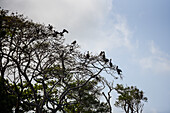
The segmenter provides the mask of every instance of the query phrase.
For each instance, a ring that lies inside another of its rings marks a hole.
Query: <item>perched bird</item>
[[[61,34],[59,32],[54,30],[55,35],[56,34]]]
[[[112,60],[111,58],[109,63],[110,67],[113,67],[113,65],[111,61]]]
[[[62,32],[60,32],[60,36],[64,36],[65,31],[66,33],[70,33],[65,29],[64,28]]]
[[[104,59],[105,63],[109,62],[109,59],[106,58]]]
[[[48,29],[52,31],[53,27],[53,26],[49,24]]]
[[[102,60],[103,59],[105,63],[109,62],[109,59],[106,58],[105,53],[104,51],[100,51],[102,52],[98,55],[102,56]]]
[[[69,33],[66,29],[65,29],[63,29],[62,33],[66,33],[64,32]]]
[[[117,73],[120,75],[122,71],[122,70],[117,67],[119,66],[116,66]]]
[[[104,61],[106,59],[105,54],[105,52],[103,50],[101,55]]]
[[[102,50],[99,55],[102,56],[103,52]]]
[[[105,62],[107,61],[105,61],[106,59],[105,54],[104,53],[102,57]]]
[[[103,52],[105,51],[101,51],[99,55],[101,56],[106,53]]]
[[[71,44],[75,45],[76,44],[76,40],[71,43]]]
[[[89,51],[87,51],[86,58],[87,59],[91,58],[90,57]]]

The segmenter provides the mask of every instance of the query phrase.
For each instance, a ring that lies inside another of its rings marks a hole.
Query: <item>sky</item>
[[[58,30],[65,28],[69,31],[69,34],[65,35],[66,43],[70,43],[76,39],[82,49],[80,50],[93,52],[93,54],[98,54],[102,50],[106,51],[107,56],[111,58],[115,64],[119,65],[123,72],[123,80],[118,80],[114,83],[121,83],[128,86],[132,85],[144,91],[145,96],[148,97],[148,102],[144,106],[144,113],[170,113],[170,84],[169,86],[170,80],[170,33],[170,0],[47,0],[0,0],[0,6],[11,11],[16,12],[16,11],[27,16],[35,22],[41,23],[46,25],[51,24]],[[112,113],[124,113],[121,109],[114,108]]]

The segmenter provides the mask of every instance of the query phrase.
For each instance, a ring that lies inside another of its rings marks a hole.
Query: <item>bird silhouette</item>
[[[66,29],[65,29],[63,29],[62,33],[66,33],[64,32],[69,33]]]
[[[52,31],[53,27],[53,26],[49,24],[48,28],[50,28],[48,29]]]
[[[76,40],[71,43],[71,44],[75,45],[76,44]]]
[[[119,66],[116,66],[117,73],[120,75],[122,71],[122,70],[117,67]]]
[[[70,33],[65,29],[64,28],[62,32],[60,32],[60,36],[64,36],[65,31],[66,33]]]
[[[98,55],[102,56],[102,60],[103,59],[105,63],[109,62],[109,59],[106,58],[105,53],[104,51],[100,51],[102,52]]]
[[[109,59],[105,58],[104,61],[105,63],[109,62]]]
[[[101,51],[99,55],[101,56],[106,53],[103,51]]]
[[[89,51],[87,51],[86,58],[87,59],[91,58],[90,57]]]
[[[103,50],[102,57],[104,61],[106,59],[105,54],[105,52]]]
[[[110,67],[113,67],[113,65],[111,61],[112,60],[111,58],[109,63]]]

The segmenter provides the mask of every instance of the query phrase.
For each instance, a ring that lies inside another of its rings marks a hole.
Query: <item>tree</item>
[[[101,75],[105,72],[107,74],[113,77],[112,83],[115,78],[121,77],[121,73],[115,74],[117,71],[116,65],[110,65],[109,60],[107,59],[104,51],[102,51],[102,54],[94,55],[89,52],[83,53],[78,50],[79,46],[76,42],[69,44],[64,43],[64,34],[69,32],[65,29],[60,32],[54,29],[52,25],[45,26],[45,25],[34,23],[33,21],[29,20],[22,15],[16,13],[12,13],[9,15],[7,10],[0,9],[0,14],[0,75],[3,81],[3,83],[8,90],[16,99],[15,104],[13,107],[16,113],[20,112],[24,112],[32,110],[38,113],[47,112],[54,112],[61,111],[64,113],[69,110],[71,110],[71,107],[76,108],[71,112],[76,112],[78,113],[90,110],[90,111],[95,112],[107,112],[106,108],[110,109],[109,111],[111,112],[110,101],[105,102],[101,102],[98,98],[98,96],[102,96],[101,92],[104,88],[109,86],[111,88],[109,93],[113,90],[111,84]],[[104,95],[108,101],[111,98]],[[89,106],[81,106],[87,104]],[[9,82],[4,81],[8,80]]]
[[[90,82],[86,85],[87,86],[82,87],[79,89],[74,90],[70,93],[68,94],[68,98],[73,100],[68,104],[71,104],[67,107],[65,108],[68,110],[65,110],[69,113],[74,113],[76,112],[81,113],[79,112],[84,113],[104,113],[108,112],[109,108],[107,104],[103,102],[100,102],[99,98],[101,91],[104,88],[102,88],[98,86],[97,87],[98,81],[94,80]],[[72,85],[76,85],[76,81],[75,83],[71,84]],[[82,81],[80,82],[84,82],[86,81]]]
[[[7,88],[6,88],[4,83],[4,79],[2,79],[1,75],[0,77],[0,108],[1,112],[6,113],[12,113],[12,109],[15,104],[16,98],[14,95],[10,94],[10,92],[8,92]],[[8,82],[7,80],[6,82]]]
[[[141,91],[135,87],[134,86],[128,87],[129,86],[125,87],[121,84],[117,84],[117,87],[116,85],[115,89],[119,95],[116,102],[115,101],[115,106],[118,107],[122,107],[120,108],[124,109],[125,112],[128,113],[131,111],[131,113],[142,113],[144,104],[143,105],[142,101],[147,102],[148,98],[147,100],[147,97],[144,97],[144,95],[143,91]]]

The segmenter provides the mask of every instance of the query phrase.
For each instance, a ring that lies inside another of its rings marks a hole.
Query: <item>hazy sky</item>
[[[122,82],[118,80],[116,83],[121,83],[129,85],[134,85],[143,90],[145,94],[148,98],[148,103],[145,103],[144,109],[144,113],[170,113],[170,44],[170,0],[0,0],[0,6],[11,11],[17,11],[22,14],[39,23],[52,24],[56,29],[61,30],[65,28],[70,32],[65,36],[67,44],[76,39],[80,45],[82,50],[86,51],[89,50],[95,54],[100,52],[101,50],[105,50],[108,56],[113,59],[113,62],[117,64],[123,70],[123,74],[124,78]],[[113,113],[123,113],[122,109],[115,109]]]

